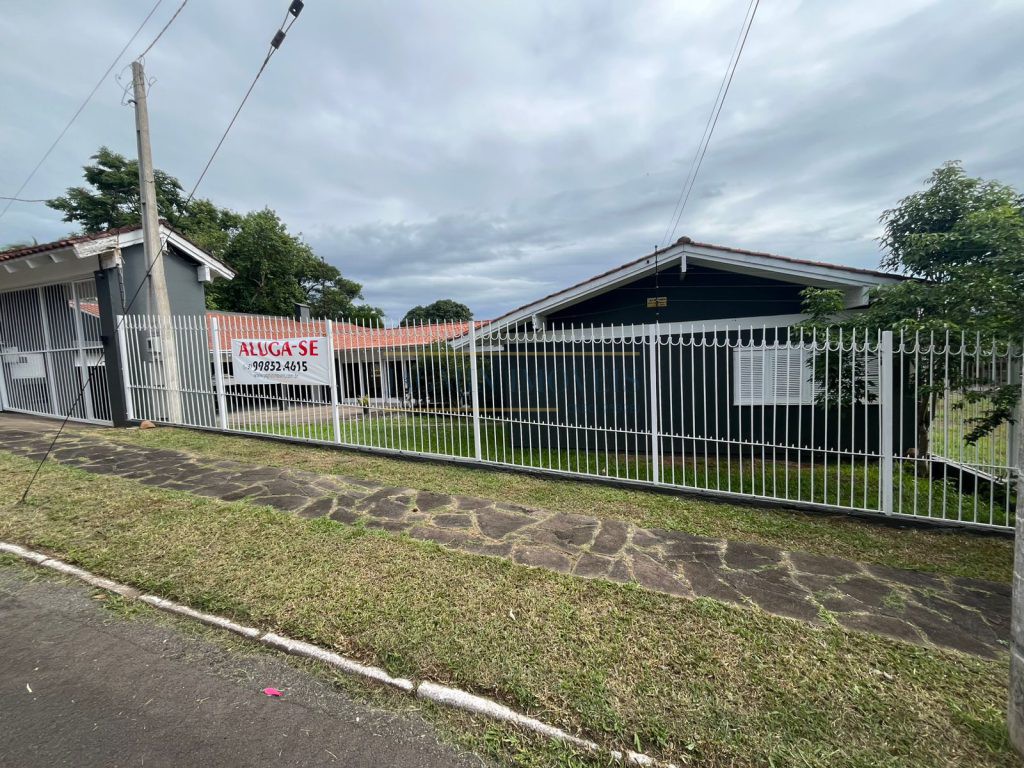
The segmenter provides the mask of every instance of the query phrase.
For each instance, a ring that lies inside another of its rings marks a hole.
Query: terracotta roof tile
[[[469,322],[453,322],[393,328],[372,328],[336,320],[333,325],[334,346],[336,350],[375,349],[389,349],[425,346],[442,341],[448,341],[465,335],[469,329]],[[206,314],[208,329],[212,329],[212,319],[217,317],[221,347],[224,352],[230,350],[231,340],[237,338],[278,339],[326,335],[326,320],[316,320],[300,322],[289,317],[268,317],[216,311],[211,311]],[[80,302],[81,311],[94,317],[99,317],[99,305],[94,302]],[[483,326],[484,321],[475,321],[477,327]],[[212,349],[212,330],[209,343]]]
[[[115,235],[122,234],[140,229],[142,225],[131,225],[105,231],[101,233],[88,234],[70,237],[55,241],[12,249],[0,252],[0,262],[35,254],[70,247],[85,242],[101,239]]]
[[[335,350],[378,349],[390,349],[425,346],[442,341],[447,341],[465,335],[469,329],[469,322],[456,322],[393,328],[376,328],[360,326],[345,322],[335,322],[333,326],[333,337]],[[231,339],[244,337],[274,339],[326,335],[326,320],[299,321],[284,317],[265,317],[231,313],[209,312],[206,317],[218,319],[221,348],[226,351],[230,349]],[[484,323],[476,320],[477,328]]]

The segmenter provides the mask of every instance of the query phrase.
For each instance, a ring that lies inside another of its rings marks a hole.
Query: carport
[[[152,279],[148,279],[141,225],[0,252],[0,409],[98,423],[119,423],[125,421],[124,397],[115,319],[138,291],[138,297],[129,309],[130,313],[152,313],[154,304]],[[205,284],[217,276],[232,278],[234,272],[162,222],[159,234],[167,245],[163,262],[169,301],[173,313],[202,313],[205,309]],[[159,354],[158,344],[144,351],[151,358]],[[147,284],[137,291],[143,279]]]

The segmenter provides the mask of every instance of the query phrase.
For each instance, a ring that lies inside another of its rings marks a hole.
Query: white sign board
[[[232,339],[232,363],[234,384],[269,384],[278,383],[298,385],[330,385],[330,373],[329,346],[327,337],[299,337],[279,339]]]

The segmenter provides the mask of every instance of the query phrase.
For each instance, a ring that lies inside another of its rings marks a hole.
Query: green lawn
[[[666,439],[665,455],[659,463],[661,481],[669,485],[876,511],[881,507],[878,463],[873,460],[842,458],[793,450],[777,450],[773,461],[770,449],[755,449],[751,457],[704,454],[702,446],[695,455],[682,455],[682,441],[677,441],[679,454],[670,453]],[[482,459],[507,464],[631,480],[650,481],[654,475],[645,440],[616,452],[579,452],[571,442],[577,437],[569,430],[558,436],[567,444],[544,448],[518,447],[538,445],[541,441],[537,430],[500,421],[484,420],[481,424]],[[1015,496],[1000,485],[983,485],[977,493],[960,491],[953,473],[947,481],[920,473],[926,468],[911,460],[896,460],[894,509],[899,513],[1001,526],[1012,524]],[[468,417],[400,415],[382,417],[377,410],[368,418],[341,421],[341,444],[470,458],[475,456],[472,422]],[[252,430],[261,433],[332,442],[335,438],[332,425],[291,425],[268,422]]]
[[[323,520],[310,521],[245,503],[225,503],[47,463],[26,505],[13,505],[34,468],[32,461],[0,452],[0,538],[51,551],[99,573],[184,602],[322,644],[404,675],[450,683],[496,698],[612,747],[637,748],[678,763],[705,766],[1018,766],[1005,732],[1006,664],[826,627],[821,628],[707,600],[681,600],[627,586],[576,579]],[[510,764],[600,765],[600,760],[537,752],[531,744],[467,719],[465,728],[489,731],[474,743]],[[190,436],[186,431],[152,430],[152,434]]]
[[[399,485],[444,493],[500,499],[533,507],[632,521],[640,526],[685,531],[693,534],[753,542],[917,570],[1009,582],[1014,550],[1011,539],[960,531],[900,528],[841,515],[808,514],[778,509],[765,509],[689,496],[681,496],[574,481],[482,469],[450,463],[416,461],[367,453],[173,428],[149,430],[103,431],[103,438],[162,448],[181,450],[212,459],[228,459],[345,475],[390,485]]]
[[[1008,448],[1010,444],[1010,424],[1004,423],[972,444],[965,440],[973,425],[970,419],[980,417],[991,405],[990,401],[967,402],[961,393],[951,392],[945,397],[937,396],[934,403],[932,419],[929,424],[929,438],[931,452],[962,462],[984,466],[1003,467],[1008,465]]]

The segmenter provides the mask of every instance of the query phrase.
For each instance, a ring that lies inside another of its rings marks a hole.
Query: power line
[[[286,15],[284,20],[272,40],[268,51],[259,69],[209,158],[186,201],[186,205],[191,201],[196,189],[203,179],[254,88],[267,66],[301,11],[303,6],[302,0],[293,0]]]
[[[173,23],[184,8],[188,1],[189,0],[183,0],[180,5],[169,20],[141,54],[135,60],[141,59],[155,46],[162,36]]]
[[[14,197],[0,196],[0,200],[6,200],[14,202],[35,203],[44,203],[49,201],[46,199],[29,199]]]
[[[97,91],[121,58],[137,37],[161,4],[163,0],[157,1],[142,22],[122,48],[56,138],[49,147],[21,185],[15,192],[13,198],[5,198],[8,202],[0,213],[1,221],[15,200],[30,182],[34,176],[83,111]]]
[[[279,48],[304,6],[303,0],[293,0],[290,4],[284,20],[270,42],[270,49],[232,118],[188,196],[183,207],[192,200],[202,180],[235,122],[241,110],[273,55]],[[24,503],[43,465],[52,451],[68,421],[84,395],[88,380],[79,387],[77,395],[43,456],[39,462],[18,503]],[[169,232],[151,259],[144,274],[116,325],[114,337],[120,328],[142,289],[147,283],[157,262],[164,255]],[[106,351],[105,347],[100,354],[100,362],[104,362]]]
[[[684,182],[662,241],[662,245],[668,245],[674,236],[694,186],[731,84],[757,10],[759,5],[759,0],[751,0],[746,12],[740,32],[717,95],[703,133]]]
[[[728,76],[729,69],[739,47],[742,31],[750,11],[750,5],[748,5],[743,24],[741,26],[741,33],[736,40],[712,107],[712,111],[707,120],[696,150],[687,171],[684,181],[663,235],[659,245],[666,245],[671,232],[672,224],[678,212],[694,169],[699,151],[707,136],[712,120],[714,110],[722,96]]]

